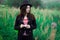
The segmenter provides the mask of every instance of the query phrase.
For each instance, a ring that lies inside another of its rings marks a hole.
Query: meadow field
[[[52,9],[38,9],[40,8],[34,9],[36,8],[32,7],[31,11],[32,15],[33,13],[36,19],[37,27],[37,28],[33,30],[33,33],[35,40],[60,40],[60,10]],[[14,30],[14,26],[16,18],[16,16],[20,13],[20,9],[18,8],[10,7],[2,5],[0,5],[0,40],[17,40],[17,36],[18,32],[17,30]]]

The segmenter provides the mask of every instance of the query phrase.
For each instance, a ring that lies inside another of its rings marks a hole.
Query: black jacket
[[[29,23],[30,27],[29,29],[25,28],[20,28],[20,24],[23,24],[22,20],[23,20],[20,16],[19,14],[16,18],[14,29],[17,30],[18,30],[18,40],[20,40],[20,39],[22,36],[25,30],[26,30],[26,33],[30,36],[28,37],[33,37],[33,33],[32,30],[36,28],[36,23],[35,16],[33,20],[28,16],[28,21],[29,19],[28,25]]]

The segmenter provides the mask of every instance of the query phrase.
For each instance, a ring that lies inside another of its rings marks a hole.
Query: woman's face
[[[29,13],[30,11],[30,6],[28,5],[27,4],[26,13]]]

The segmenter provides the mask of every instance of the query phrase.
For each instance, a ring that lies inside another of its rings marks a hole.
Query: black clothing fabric
[[[22,22],[23,18],[19,17],[21,16],[19,14],[16,18],[14,29],[17,30],[18,30],[18,40],[33,40],[33,29],[36,29],[36,21],[34,17],[33,21],[29,16],[28,19],[29,20],[28,23],[30,26],[30,28],[29,29],[25,28],[20,28],[20,25],[23,24],[23,20]],[[23,36],[24,31],[26,31],[27,35],[28,36]]]

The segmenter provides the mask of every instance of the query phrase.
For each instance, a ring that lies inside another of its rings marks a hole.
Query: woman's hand
[[[23,28],[25,26],[22,24],[21,23],[20,28]]]
[[[30,28],[30,25],[23,25],[27,28]]]
[[[30,25],[27,25],[21,24],[20,27],[21,28],[25,27],[26,28],[30,28]]]

